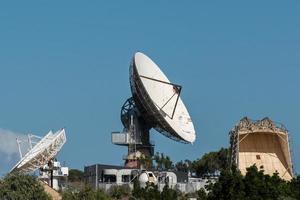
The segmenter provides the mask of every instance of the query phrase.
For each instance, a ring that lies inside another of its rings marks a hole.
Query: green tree
[[[100,190],[96,190],[95,193],[95,200],[111,200],[111,199],[104,191]]]
[[[266,195],[266,187],[264,179],[265,178],[264,175],[263,171],[258,171],[257,167],[255,166],[253,166],[249,168],[248,167],[246,175],[244,179],[245,187],[245,191],[248,197],[246,198],[249,199],[259,199],[263,200],[263,196],[264,198]]]
[[[158,186],[153,184],[154,183],[147,183],[146,187],[145,188],[141,188],[138,181],[135,181],[134,184],[134,188],[132,192],[131,200],[137,200],[135,199],[142,200],[171,200],[182,199],[186,199],[188,198],[184,198],[180,192],[176,190],[169,188],[167,184],[165,187],[164,187],[162,192],[161,193],[158,189]]]
[[[151,184],[147,184],[146,188],[144,190],[143,199],[148,200],[160,200],[160,191],[158,190],[158,186],[153,184],[154,183],[149,183]]]
[[[185,161],[180,161],[175,164],[175,166],[176,170],[184,172],[187,172],[192,171],[192,163],[191,161],[186,159]]]
[[[296,199],[299,200],[300,198],[300,175],[298,176],[293,179],[292,180],[289,184],[289,187],[291,191],[291,196]]]
[[[220,171],[226,169],[230,167],[230,150],[227,148],[221,148],[217,153],[218,166],[218,170]]]
[[[144,188],[140,187],[139,183],[140,182],[136,181],[134,183],[134,188],[132,192],[132,196],[131,196],[130,200],[137,200],[135,199],[142,200],[160,200],[160,191],[158,190],[158,186],[153,184],[154,183],[147,183],[146,187]]]
[[[142,197],[144,191],[143,188],[140,187],[140,184],[138,180],[136,179],[132,182],[134,183],[134,187],[132,193],[132,199],[138,199]]]
[[[76,169],[70,169],[69,172],[68,181],[73,182],[79,182],[83,181],[84,176],[84,172],[80,170]]]
[[[10,174],[4,178],[0,185],[0,199],[11,200],[25,199],[26,200],[49,200],[50,198],[44,190],[43,186],[40,183],[35,177],[29,175],[19,174]]]
[[[206,189],[201,188],[201,189],[197,191],[197,197],[198,195],[197,200],[207,200],[208,196],[207,198],[207,194],[205,190]]]
[[[95,199],[95,193],[94,189],[93,191],[91,187],[87,186],[85,188],[78,193],[78,199],[87,200],[91,200]]]
[[[229,150],[224,148],[221,148],[219,151],[215,152],[210,152],[203,155],[201,159],[195,160],[197,161],[192,162],[192,166],[191,168],[194,173],[195,171],[198,176],[202,176],[208,174],[212,174],[218,171],[219,171],[223,170],[229,167]]]
[[[175,190],[168,187],[168,185],[164,185],[166,186],[163,189],[163,190],[160,195],[160,199],[165,200],[176,200],[178,198],[179,194],[179,192]]]
[[[255,165],[248,168],[245,176],[243,177],[238,170],[234,167],[230,170],[227,169],[222,171],[220,176],[217,182],[208,186],[207,189],[209,191],[208,196],[208,200],[216,200],[214,199],[223,200],[285,200],[297,200],[296,192],[293,193],[293,190],[299,191],[299,184],[297,189],[297,184],[295,184],[295,188],[291,190],[293,182],[288,183],[279,177],[277,173],[276,173],[271,176],[264,174],[264,170],[258,170]]]
[[[288,183],[280,178],[277,173],[273,174],[273,176],[266,175],[263,170],[258,170],[258,168],[254,165],[248,168],[247,167],[247,172],[244,178],[245,189],[245,193],[247,197],[246,199],[265,200],[277,200],[284,199],[290,196],[291,196],[291,194]]]
[[[159,169],[157,170],[162,169],[162,162],[161,157],[159,153],[160,152],[156,152],[156,154],[154,156],[154,160],[156,164],[156,169]]]
[[[78,193],[80,192],[70,189],[70,188],[68,189],[63,191],[62,194],[62,200],[78,200]]]
[[[227,169],[222,171],[220,175],[219,180],[215,183],[210,184],[207,188],[209,192],[208,196],[208,200],[216,200],[214,199],[223,200],[242,200],[246,197],[244,191],[245,187],[243,182],[243,178],[239,171],[234,168],[231,170]]]
[[[62,193],[62,200],[110,200],[111,198],[106,193],[101,190],[92,190],[91,187],[85,186],[84,188],[80,190],[68,189]]]
[[[165,156],[163,153],[159,154],[158,151],[154,156],[154,160],[156,163],[156,169],[161,170],[166,170],[173,169],[174,167],[173,163],[169,156]]]
[[[169,156],[166,156],[164,160],[163,161],[164,165],[164,169],[166,170],[173,169],[174,168],[173,163],[170,158]]]
[[[127,185],[116,186],[118,185],[114,186],[113,185],[110,189],[109,193],[112,198],[116,199],[120,199],[130,196],[131,192],[131,190],[129,186]]]
[[[152,158],[149,156],[143,156],[139,158],[138,157],[138,161],[140,166],[141,167],[145,169],[151,169],[152,167]]]

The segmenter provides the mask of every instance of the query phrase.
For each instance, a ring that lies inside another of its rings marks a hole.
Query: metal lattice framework
[[[45,165],[55,157],[65,143],[66,141],[66,136],[65,131],[66,130],[62,129],[54,133],[51,131],[45,136],[33,147],[30,150],[24,157],[22,157],[20,161],[12,168],[11,172],[19,172],[26,173],[34,171],[44,166]]]
[[[254,164],[262,169],[267,173],[271,175],[276,172],[284,179],[289,180],[293,177],[293,167],[291,154],[289,140],[289,136],[288,131],[284,125],[279,123],[274,122],[268,118],[265,118],[261,120],[252,120],[246,117],[245,117],[229,132],[231,149],[231,164],[235,165],[241,170],[242,174],[246,174],[246,168]]]

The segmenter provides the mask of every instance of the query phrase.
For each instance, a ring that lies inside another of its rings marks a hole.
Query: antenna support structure
[[[128,147],[128,154],[124,157],[125,163],[125,167],[136,168],[150,167],[147,157],[152,157],[154,153],[154,142],[151,141],[149,132],[152,128],[169,138],[179,142],[188,143],[193,143],[196,138],[195,130],[190,116],[184,104],[181,99],[182,86],[177,84],[171,83],[158,66],[147,56],[140,52],[135,53],[129,68],[129,79],[132,96],[126,100],[121,109],[121,120],[124,127],[123,132],[112,132],[112,143],[114,144]]]
[[[138,110],[132,97],[129,97],[122,106],[120,115],[122,123],[124,127],[122,132],[112,132],[112,143],[116,145],[124,146],[128,146],[128,154],[122,158],[125,160],[125,166],[131,168],[136,168],[140,166],[139,159],[144,158],[147,156],[151,158],[154,154],[154,142],[150,140],[149,132],[151,128],[147,124],[143,119]]]

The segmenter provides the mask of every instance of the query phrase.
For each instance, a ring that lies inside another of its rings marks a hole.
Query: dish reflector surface
[[[185,106],[180,97],[180,93],[181,87],[175,84],[172,84],[161,70],[151,59],[141,52],[137,52],[134,56],[130,68],[130,81],[133,97],[145,121],[157,130],[166,136],[178,141],[186,143],[193,143],[196,138],[194,127],[190,116]]]
[[[48,164],[49,161],[55,157],[65,143],[66,141],[65,129],[62,129],[53,134],[52,131],[51,131],[38,142],[20,161],[12,168],[11,172],[25,172],[25,173],[29,172],[34,171],[39,168],[44,166],[44,165]]]

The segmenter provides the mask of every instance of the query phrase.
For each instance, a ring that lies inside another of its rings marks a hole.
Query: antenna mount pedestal
[[[138,160],[146,156],[151,157],[154,155],[154,144],[150,140],[149,131],[151,127],[149,127],[140,115],[138,110],[132,97],[127,99],[123,106],[121,110],[121,120],[124,127],[123,132],[112,132],[112,143],[117,145],[126,146],[128,147],[128,154],[124,158],[126,167],[137,168],[139,164]]]

